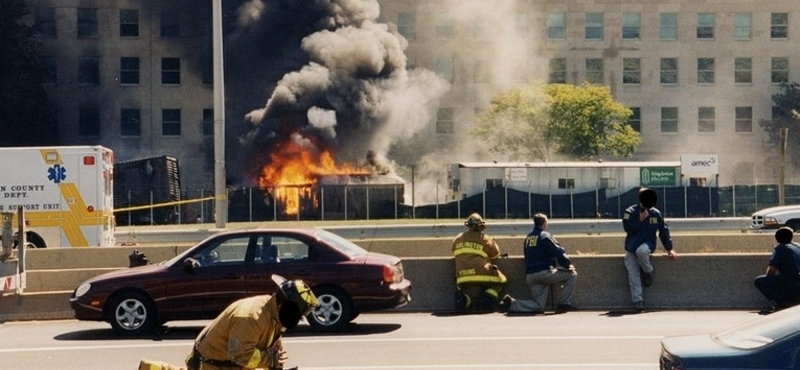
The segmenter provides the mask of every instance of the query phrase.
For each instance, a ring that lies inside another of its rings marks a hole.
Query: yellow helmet
[[[486,224],[479,213],[472,213],[465,222],[464,225],[469,227],[470,226],[483,226]]]

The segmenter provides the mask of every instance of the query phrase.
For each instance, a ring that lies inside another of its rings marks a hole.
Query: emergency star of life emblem
[[[64,168],[60,165],[55,165],[52,167],[48,168],[48,180],[52,181],[57,184],[66,179],[66,168]]]

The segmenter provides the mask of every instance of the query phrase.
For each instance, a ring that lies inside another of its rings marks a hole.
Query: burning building
[[[387,25],[377,22],[380,12],[377,0],[335,0],[296,2],[252,0],[242,3],[238,9],[237,32],[229,38],[233,71],[260,65],[269,70],[256,75],[276,78],[264,84],[273,91],[264,105],[243,113],[249,128],[242,135],[236,173],[241,185],[258,188],[266,194],[265,201],[281,215],[289,218],[333,212],[345,217],[356,210],[362,218],[377,215],[376,205],[389,200],[396,205],[403,201],[404,183],[395,170],[396,164],[388,159],[388,154],[399,140],[409,140],[423,128],[430,126],[436,101],[448,88],[448,83],[425,69],[406,70],[406,40]],[[256,63],[246,58],[255,54],[264,59]],[[250,74],[248,83],[259,79]],[[364,204],[357,206],[351,202],[357,199]],[[248,99],[252,100],[251,90],[246,88]],[[275,70],[284,72],[277,76]]]

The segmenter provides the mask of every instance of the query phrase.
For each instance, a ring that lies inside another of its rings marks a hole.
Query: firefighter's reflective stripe
[[[484,258],[490,258],[487,253],[483,250],[483,246],[479,244],[475,243],[459,243],[456,247],[453,252],[454,256],[467,255],[475,255],[480,256]]]
[[[471,271],[471,275],[469,270],[465,270],[463,271],[459,271],[459,275],[456,280],[456,284],[471,283],[506,283],[507,279],[502,273],[496,276],[492,275],[481,275],[475,274],[474,270]],[[461,272],[465,272],[467,274],[462,275]]]
[[[163,362],[144,359],[141,360],[139,365],[138,370],[185,370],[185,368],[168,364]]]
[[[249,368],[254,369],[258,367],[258,366],[262,361],[262,352],[259,350],[254,350],[252,355],[249,360],[246,367]]]

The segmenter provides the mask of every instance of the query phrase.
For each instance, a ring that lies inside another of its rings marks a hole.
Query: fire
[[[310,199],[315,207],[319,204],[312,189],[322,175],[340,175],[369,174],[368,170],[345,164],[337,165],[330,151],[326,150],[319,151],[300,144],[294,140],[290,140],[278,145],[270,156],[270,162],[262,168],[258,181],[258,186],[263,190],[271,190],[275,200],[283,203],[285,214],[290,215],[297,215],[300,210],[300,199]]]

